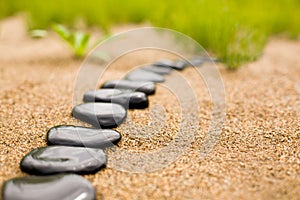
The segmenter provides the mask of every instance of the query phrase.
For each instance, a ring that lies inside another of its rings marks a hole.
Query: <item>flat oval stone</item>
[[[148,98],[146,94],[141,92],[123,91],[116,89],[101,89],[99,90],[92,90],[85,93],[84,96],[83,101],[86,102],[103,102],[120,104],[121,105],[125,108],[136,109],[140,109],[147,108],[149,104]]]
[[[171,68],[177,70],[182,70],[187,66],[186,63],[187,62],[178,62],[174,61],[176,62],[166,59],[158,61],[152,65],[155,65],[153,66],[166,67]]]
[[[204,59],[200,58],[196,58],[189,60],[189,65],[196,66],[200,66],[206,61]]]
[[[135,91],[140,92],[142,92],[148,95],[154,94],[155,92],[155,85],[153,82],[145,81],[138,81],[120,80],[115,80],[111,81],[107,81],[100,87],[103,88],[122,89]]]
[[[179,60],[175,61],[173,65],[173,69],[177,68],[175,69],[179,70],[183,70],[185,67],[189,66],[188,62],[184,60]]]
[[[216,58],[208,57],[196,57],[190,60],[189,61],[195,65],[195,66],[200,65],[206,62],[218,62],[220,61]]]
[[[151,65],[149,66],[147,66],[140,68],[146,71],[148,71],[162,75],[166,75],[171,73],[172,72],[172,68],[168,67],[163,67]]]
[[[60,175],[40,176],[30,176],[14,178],[9,180],[4,183],[2,190],[2,199],[5,200],[63,200],[92,200],[96,199],[95,189],[91,183],[87,180],[81,176],[73,174],[58,174]]]
[[[98,149],[82,147],[58,146],[49,146],[37,148],[28,153],[21,161],[20,165],[22,171],[31,174],[49,174],[69,172],[73,173],[86,174],[94,173],[96,172],[106,165],[106,157],[102,149]]]
[[[74,107],[72,111],[72,116],[80,120],[99,128],[109,128],[116,127],[122,123],[125,119],[127,114],[126,110],[120,105],[112,103],[84,103]]]
[[[65,125],[56,126],[51,128],[47,133],[46,138],[48,145],[55,145],[76,146],[94,148],[103,148],[111,146],[117,143],[121,138],[120,133],[116,131],[108,129],[98,129],[82,127],[77,126]]]
[[[137,69],[133,71],[126,75],[125,79],[133,81],[143,81],[160,82],[164,82],[165,80],[166,79],[162,76],[156,73],[140,69]]]

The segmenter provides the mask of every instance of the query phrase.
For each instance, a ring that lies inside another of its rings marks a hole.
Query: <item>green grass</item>
[[[261,53],[263,48],[269,37],[279,34],[282,34],[292,38],[298,37],[300,32],[300,0],[191,0],[182,1],[176,0],[155,1],[151,0],[128,0],[124,1],[116,0],[86,0],[82,1],[68,0],[54,0],[50,1],[32,0],[0,0],[0,18],[21,10],[27,11],[29,29],[41,29],[50,27],[54,23],[62,23],[70,26],[74,26],[79,18],[83,18],[88,25],[96,25],[106,31],[114,24],[131,22],[136,23],[145,21],[150,22],[155,26],[170,28],[184,33],[192,37],[196,40],[205,48],[209,50],[226,63],[229,69],[234,69],[238,67],[243,63],[251,61],[257,58]]]
[[[75,56],[75,57],[79,58],[83,56],[86,52],[88,43],[90,38],[90,35],[87,33],[72,31],[67,28],[63,25],[59,24],[54,24],[52,27],[53,30],[59,35],[61,39],[68,43],[71,48],[72,49]]]

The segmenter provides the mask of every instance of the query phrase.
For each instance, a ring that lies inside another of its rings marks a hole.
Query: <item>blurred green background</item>
[[[111,26],[116,24],[150,22],[154,26],[169,28],[182,32],[192,37],[196,40],[205,48],[212,52],[232,69],[236,68],[245,62],[251,61],[255,59],[260,55],[265,44],[270,36],[277,35],[281,35],[291,38],[298,38],[300,31],[300,0],[187,0],[183,1],[175,0],[154,1],[152,0],[128,0],[124,1],[116,0],[54,0],[50,1],[34,0],[0,0],[0,17],[2,18],[21,11],[26,13],[29,29],[45,29],[50,27],[54,23],[61,23],[73,27],[79,18],[84,19],[88,26],[97,26],[108,33]]]

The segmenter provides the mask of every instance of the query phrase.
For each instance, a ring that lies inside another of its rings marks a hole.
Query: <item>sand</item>
[[[96,186],[98,199],[300,199],[300,81],[300,41],[291,41],[280,38],[274,38],[269,41],[260,59],[255,62],[246,65],[234,72],[227,71],[221,64],[218,68],[221,74],[226,92],[226,118],[220,139],[210,154],[204,159],[200,158],[199,152],[210,123],[211,104],[209,95],[202,80],[197,79],[193,69],[187,69],[180,73],[188,79],[198,98],[199,110],[199,129],[195,134],[195,140],[179,159],[164,168],[151,173],[136,173],[120,171],[111,166],[93,175],[85,175]],[[22,17],[12,17],[1,22],[0,33],[0,141],[1,148],[0,163],[0,186],[6,180],[15,177],[24,176],[19,167],[19,163],[23,156],[34,148],[46,145],[45,138],[47,130],[53,126],[61,124],[87,125],[72,118],[70,114],[73,104],[73,89],[77,74],[82,62],[73,58],[67,46],[53,33],[42,39],[34,40],[27,36]],[[179,127],[180,109],[175,95],[159,84],[156,95],[150,97],[150,109],[130,111],[129,115],[134,123],[141,128],[150,122],[155,125],[160,124],[160,116],[167,120],[164,127],[157,129],[150,136],[136,135],[135,129],[125,124],[118,128],[122,135],[119,147],[127,152],[149,152],[166,146],[174,138]],[[102,81],[121,76],[123,71],[112,68]],[[151,107],[161,106],[151,120]],[[124,61],[124,66],[130,65],[134,60],[128,62]],[[166,116],[161,116],[161,111]]]

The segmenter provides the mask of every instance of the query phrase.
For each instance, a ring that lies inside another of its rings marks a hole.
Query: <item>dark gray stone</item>
[[[98,149],[81,147],[59,146],[49,146],[47,147],[43,147],[37,148],[28,153],[21,161],[20,166],[21,166],[21,170],[27,173],[32,174],[38,175],[43,174],[49,174],[69,172],[74,173],[85,174],[89,174],[94,173],[98,171],[106,165],[106,157],[102,149]]]
[[[86,102],[99,102],[114,103],[122,105],[124,108],[137,109],[143,109],[148,107],[149,103],[147,95],[144,93],[140,92],[124,91],[116,89],[100,89],[98,90],[94,90],[86,92],[84,95],[83,101]]]
[[[152,65],[156,66],[163,67],[171,68],[177,70],[182,70],[187,66],[185,62],[179,61],[173,61],[166,59],[158,61]]]
[[[98,129],[82,127],[77,126],[65,125],[56,126],[51,128],[47,133],[47,137],[46,138],[48,145],[55,145],[76,146],[94,148],[103,148],[111,146],[117,143],[121,138],[120,133],[116,131],[108,129]]]
[[[168,67],[163,67],[151,65],[149,66],[147,66],[140,68],[146,71],[148,71],[162,75],[166,75],[171,73],[172,72],[172,68]]]
[[[189,66],[193,66],[198,67],[202,65],[207,62],[217,62],[219,61],[215,58],[205,57],[196,57],[191,59],[187,62],[186,63],[186,65]],[[184,62],[185,62],[185,61],[181,61]]]
[[[152,82],[138,81],[120,80],[115,80],[111,81],[107,81],[100,87],[105,88],[120,89],[136,91],[138,92],[142,92],[148,95],[156,93],[155,92],[155,84]]]
[[[86,103],[75,106],[72,111],[72,116],[80,120],[90,124],[98,128],[109,128],[116,127],[122,123],[125,119],[127,113],[125,109],[120,105],[112,103]]]
[[[187,62],[183,60],[179,60],[174,62],[174,67],[172,68],[176,67],[177,70],[182,70],[189,65],[188,62]]]
[[[205,62],[202,58],[193,58],[195,59],[190,59],[189,61],[189,65],[193,66],[197,66],[195,67],[200,66]]]
[[[172,60],[166,59],[162,59],[158,61],[153,64],[154,66],[167,67],[171,67],[174,63]]]
[[[74,199],[83,200],[96,200],[96,195],[95,190],[92,184],[87,180],[81,176],[73,174],[58,174],[60,175],[42,176],[30,176],[14,178],[5,182],[2,191],[2,199],[5,200],[63,200],[76,200]]]
[[[158,74],[148,71],[146,71],[141,69],[137,69],[133,71],[126,75],[125,79],[133,81],[143,81],[160,82],[164,82],[165,80],[166,79],[162,76]]]

